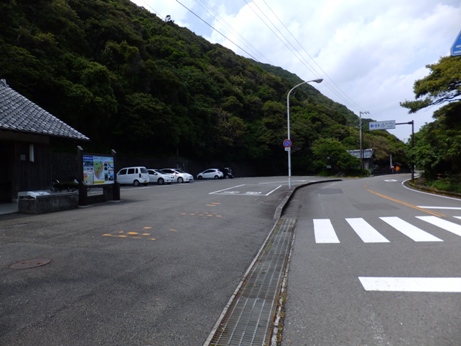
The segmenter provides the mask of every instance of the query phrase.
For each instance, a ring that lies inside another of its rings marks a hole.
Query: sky
[[[259,0],[131,0],[164,20],[168,15],[178,26],[185,27],[210,42],[220,44],[232,50],[237,54],[261,62],[281,67],[306,81],[323,77],[323,82],[310,84],[324,95],[335,101],[344,105],[360,117],[383,121],[393,120],[397,123],[407,123],[413,120],[415,133],[425,124],[433,121],[432,115],[437,108],[433,107],[409,114],[407,109],[400,106],[400,102],[415,99],[413,88],[415,82],[430,74],[425,65],[437,63],[442,57],[450,56],[450,49],[461,32],[461,0]],[[409,124],[403,124],[387,131],[406,142],[410,139],[412,129]]]

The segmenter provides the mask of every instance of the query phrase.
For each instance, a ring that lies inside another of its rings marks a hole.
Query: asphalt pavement
[[[203,250],[196,241],[198,237],[207,247],[208,255],[200,258],[189,257],[204,267],[196,277],[197,264],[179,256],[168,257],[169,264],[161,260],[168,255],[159,248],[152,252],[148,246],[127,242],[125,246],[103,242],[101,236],[112,238],[149,238],[150,229],[125,207],[137,204],[128,198],[118,209],[120,214],[111,216],[111,220],[101,219],[101,212],[108,212],[106,207],[89,207],[83,220],[77,211],[35,216],[17,214],[14,204],[0,205],[0,221],[6,220],[8,241],[3,247],[6,252],[0,252],[0,262],[11,264],[11,258],[34,258],[34,262],[16,262],[17,266],[43,266],[49,269],[30,272],[26,280],[19,271],[12,276],[10,266],[8,278],[3,279],[0,287],[13,288],[17,291],[3,290],[3,313],[14,315],[16,310],[28,312],[29,316],[22,321],[18,316],[10,319],[4,315],[0,327],[0,341],[10,323],[15,323],[16,336],[10,332],[4,340],[10,345],[31,345],[37,330],[48,331],[38,345],[80,345],[78,338],[87,331],[92,333],[103,330],[104,334],[86,336],[86,340],[94,340],[94,344],[105,345],[107,340],[116,340],[119,334],[120,345],[202,345],[201,340],[211,341],[213,334],[222,324],[220,319],[215,320],[215,329],[210,328],[210,316],[216,316],[216,305],[223,304],[222,297],[230,289],[216,280],[217,276],[212,276],[220,267],[211,249],[222,252],[226,244],[213,243],[205,237],[197,234],[185,241],[198,254]],[[266,300],[272,300],[271,314],[277,308],[274,318],[276,325],[271,339],[265,336],[263,345],[296,345],[326,345],[321,342],[315,343],[305,342],[304,338],[318,321],[315,309],[308,303],[323,289],[320,283],[313,285],[308,281],[313,269],[307,262],[314,248],[305,234],[305,223],[298,224],[300,213],[305,212],[305,189],[297,190],[313,183],[332,182],[333,179],[317,180],[297,184],[291,191],[284,189],[283,195],[273,213],[273,221],[266,224],[268,237],[253,261],[252,268],[247,269],[246,277],[240,277],[242,289],[249,283],[252,290],[247,296],[260,303],[264,300],[254,293],[254,288],[269,277],[276,277],[277,282],[266,286],[280,291]],[[285,264],[258,269],[258,258],[271,247],[289,261],[289,269]],[[230,234],[221,233],[220,238],[227,237],[228,244],[241,260],[237,262],[229,261],[233,265],[242,267],[253,250],[242,252]],[[184,333],[164,330],[172,322],[183,326],[194,324],[203,329],[188,340]],[[205,213],[201,218],[210,219],[209,234],[216,233],[216,227],[225,219],[217,213]],[[252,191],[246,192],[239,185],[232,189],[217,190],[214,195],[231,196],[256,194]],[[170,228],[163,240],[165,248],[181,251],[183,244],[177,243],[169,235],[178,231]],[[392,345],[380,339],[381,330],[374,330],[374,343],[363,341],[362,345]],[[162,280],[172,275],[179,285],[172,294],[169,287],[162,284]],[[109,232],[104,228],[113,223],[120,223],[120,229],[130,227],[131,232]],[[259,345],[253,341],[243,338],[222,345]],[[248,222],[255,224],[268,217],[265,211],[261,218],[247,219],[241,226],[248,229]],[[239,270],[229,271],[229,283],[238,278]],[[334,272],[331,277],[323,278],[332,284],[342,272]],[[148,291],[153,287],[164,295],[161,300]],[[288,238],[276,238],[290,231],[294,232],[294,242]],[[172,313],[172,309],[180,309],[181,305],[188,309],[187,314]],[[99,309],[119,312],[115,315],[101,316]],[[271,322],[263,316],[256,320],[255,332],[264,321]],[[220,318],[233,320],[224,314],[233,302],[229,301]],[[260,271],[253,282],[250,275],[252,270]],[[203,299],[203,292],[213,292],[213,297]],[[244,309],[254,312],[246,298]],[[218,208],[220,203],[208,202],[209,207]],[[47,267],[50,259],[61,264]],[[58,321],[65,316],[67,329]],[[337,188],[328,190],[333,195],[340,192]],[[173,320],[166,321],[154,316],[164,316]],[[346,342],[327,345],[356,345]],[[269,225],[288,225],[273,228],[270,233]],[[49,257],[32,256],[48,252]],[[156,342],[155,335],[168,342]],[[186,227],[191,222],[185,220],[181,227]],[[318,292],[310,291],[305,287],[314,287]],[[363,325],[363,336],[369,333]],[[95,224],[94,220],[103,220],[101,224]],[[267,188],[267,195],[271,194],[272,188]],[[151,272],[162,277],[151,277]],[[272,245],[283,244],[279,249]],[[129,292],[123,292],[127,287],[131,288]],[[336,292],[339,298],[344,292]],[[93,300],[95,308],[89,308]],[[257,233],[260,240],[264,234]],[[329,312],[331,320],[336,317]],[[366,316],[373,320],[377,316]],[[346,309],[354,310],[352,305]],[[208,300],[205,307],[202,302]],[[238,297],[238,290],[233,293]],[[328,329],[321,332],[328,334]]]
[[[219,318],[229,298],[244,278],[245,272],[258,255],[273,229],[282,208],[292,191],[288,191],[285,179],[275,178],[264,179],[239,179],[131,188],[122,191],[122,200],[83,207],[73,210],[37,215],[21,214],[13,211],[11,203],[4,208],[11,213],[0,215],[0,322],[0,345],[112,345],[203,345]],[[263,268],[255,279],[269,280],[271,289],[279,288],[280,273],[272,275]],[[274,242],[289,250],[290,238]],[[289,225],[279,227],[281,235]],[[309,179],[294,183],[301,186]],[[282,266],[277,265],[272,268],[278,272]],[[271,321],[270,316],[258,321]]]

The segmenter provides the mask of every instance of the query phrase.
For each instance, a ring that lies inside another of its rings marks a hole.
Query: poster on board
[[[114,184],[114,161],[113,157],[109,156],[104,156],[84,154],[83,157],[83,181],[85,185],[93,185]]]

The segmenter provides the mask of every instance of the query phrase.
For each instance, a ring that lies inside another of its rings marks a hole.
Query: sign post
[[[389,121],[371,122],[369,124],[369,130],[376,130],[391,129],[395,129],[395,125],[406,125],[404,124],[412,125],[412,134],[411,138],[412,144],[412,148],[414,148],[414,122],[413,120],[409,122],[403,123],[395,123],[395,120],[387,120]],[[414,164],[415,163],[411,162],[411,182],[414,183]]]
[[[292,142],[290,139],[286,139],[283,141],[283,145],[285,149],[286,152],[287,150],[288,158],[288,186],[290,190],[291,188],[291,150]]]

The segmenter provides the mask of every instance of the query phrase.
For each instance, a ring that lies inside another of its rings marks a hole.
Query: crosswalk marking
[[[385,243],[390,242],[362,218],[346,218],[346,220],[353,229],[362,240],[366,243]]]
[[[427,242],[438,241],[442,242],[443,240],[440,239],[401,219],[397,217],[380,217],[380,219],[387,223],[394,228],[408,237],[417,242]]]
[[[455,234],[459,236],[461,236],[461,225],[456,224],[452,222],[438,218],[434,216],[417,216],[417,219],[418,218],[429,223],[441,228]]]
[[[416,242],[442,242],[445,241],[425,231],[398,217],[380,217],[379,219],[383,221],[404,235]],[[365,243],[389,243],[390,241],[385,237],[381,233],[362,218],[344,218],[352,229],[360,238]],[[315,242],[324,244],[333,243],[340,243],[340,241],[330,219],[313,219]],[[433,216],[416,216],[417,219],[421,220],[452,233],[461,237],[461,225],[456,223],[452,222]],[[454,216],[454,218],[461,219],[461,216]]]
[[[366,291],[379,291],[402,292],[440,292],[461,293],[461,278],[453,277],[421,278],[423,277],[359,277],[360,282]]]
[[[314,230],[316,243],[338,243],[340,242],[329,219],[314,219]]]

